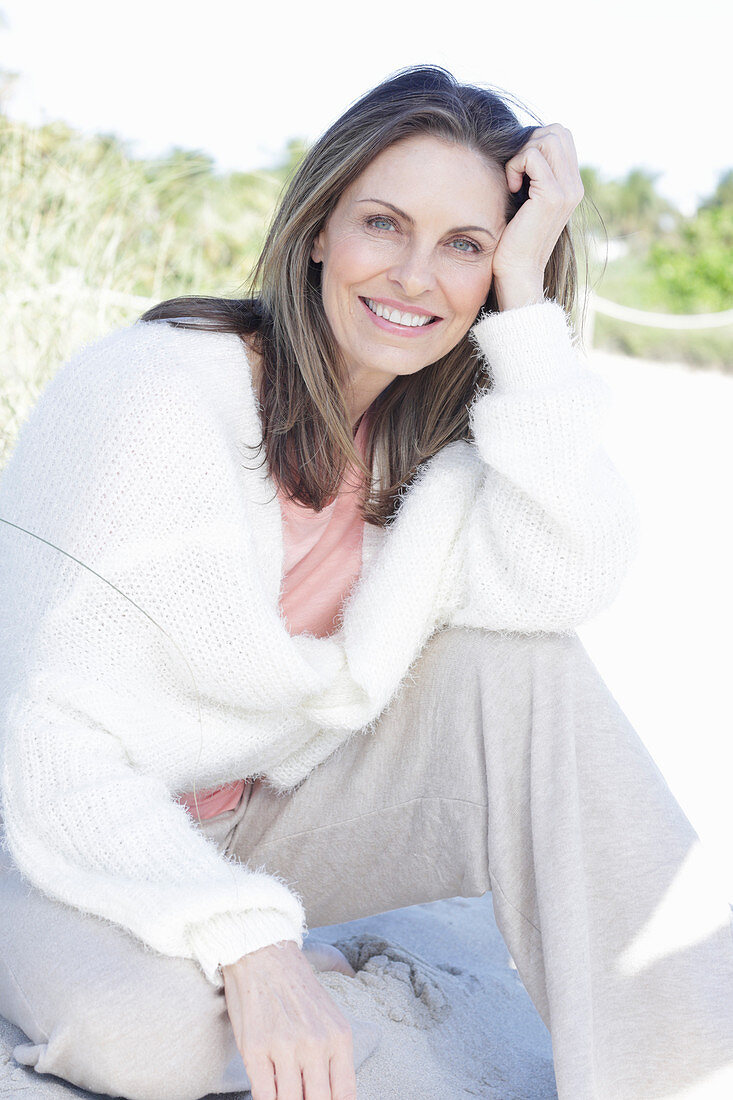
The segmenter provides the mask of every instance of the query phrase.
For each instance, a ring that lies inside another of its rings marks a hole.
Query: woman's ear
[[[323,258],[322,233],[319,233],[314,240],[311,252],[311,260],[315,263],[321,263]]]

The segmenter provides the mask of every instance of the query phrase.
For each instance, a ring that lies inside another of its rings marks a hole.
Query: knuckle
[[[259,1080],[261,1086],[266,1079],[270,1064],[269,1058],[265,1056],[255,1056],[248,1054],[242,1057],[250,1074]]]
[[[295,1054],[299,1054],[300,1048],[294,1043],[287,1044],[273,1042],[270,1048],[269,1057],[272,1063],[276,1066],[289,1064]]]
[[[269,1049],[269,1056],[276,1064],[278,1060],[288,1059],[294,1050],[301,1050],[304,1044],[304,1039],[295,1035],[285,1036],[280,1035],[271,1042]]]
[[[310,1035],[303,1038],[298,1044],[298,1050],[306,1055],[319,1056],[328,1052],[330,1045],[327,1035]]]
[[[243,1055],[247,1060],[260,1065],[266,1062],[269,1051],[269,1044],[264,1042],[259,1042],[249,1043],[243,1053]]]

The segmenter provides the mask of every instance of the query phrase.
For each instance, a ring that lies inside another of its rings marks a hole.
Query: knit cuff
[[[556,381],[561,374],[568,374],[578,370],[578,360],[573,346],[571,330],[564,310],[556,302],[547,301],[501,312],[484,314],[471,330],[470,335],[485,358],[484,365],[492,377],[494,390],[498,392],[521,389],[529,389]]]
[[[235,962],[244,955],[266,946],[285,940],[293,940],[301,948],[306,930],[305,914],[298,899],[283,887],[293,902],[287,911],[276,909],[267,909],[220,913],[199,924],[191,925],[187,928],[188,941],[193,955],[201,967],[207,979],[218,988],[224,985],[220,968]]]

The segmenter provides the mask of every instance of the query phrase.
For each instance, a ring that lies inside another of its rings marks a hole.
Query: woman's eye
[[[371,227],[377,229],[390,229],[394,228],[394,224],[392,220],[385,216],[377,215],[379,216],[374,216],[367,219],[367,224]]]
[[[462,238],[453,241],[452,244],[458,252],[479,252],[480,249],[476,243],[468,239]]]

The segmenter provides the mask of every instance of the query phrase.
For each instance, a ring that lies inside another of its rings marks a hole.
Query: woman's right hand
[[[356,1100],[356,1081],[351,1025],[326,990],[318,981],[312,966],[295,941],[282,941],[257,950],[222,968],[227,1008],[237,1043],[251,1083],[252,1100],[335,1100]]]

